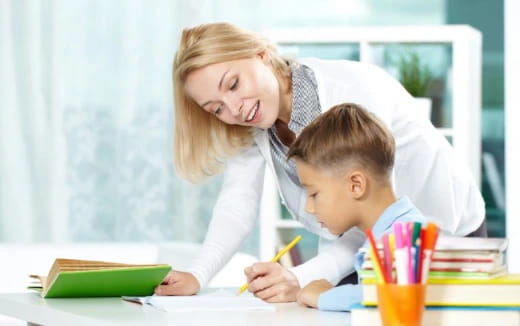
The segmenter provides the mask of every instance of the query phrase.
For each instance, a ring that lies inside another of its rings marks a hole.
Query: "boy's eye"
[[[316,197],[318,193],[316,192],[311,194],[310,193],[309,197],[314,198]]]
[[[238,78],[234,80],[230,88],[230,90],[235,90],[238,86]]]

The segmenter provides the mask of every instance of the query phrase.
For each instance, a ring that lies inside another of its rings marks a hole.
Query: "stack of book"
[[[454,325],[458,326],[462,323],[477,325],[520,325],[520,274],[507,274],[507,267],[504,256],[507,245],[507,239],[491,238],[468,238],[441,236],[437,243],[428,274],[426,297],[426,308],[423,318],[423,325]],[[369,257],[363,264],[361,273],[363,292],[363,303],[352,307],[352,325],[381,325],[379,313],[375,306],[377,302],[376,277]]]
[[[504,254],[507,247],[507,240],[502,238],[471,238],[447,236],[441,236],[437,242],[428,274],[428,280],[437,279],[490,279],[507,273],[507,268]],[[375,277],[372,262],[369,255],[365,255],[366,258],[362,266],[362,270],[360,274],[362,279],[374,279]],[[377,243],[378,249],[381,253],[383,249],[382,243]],[[365,247],[360,250],[366,250]]]

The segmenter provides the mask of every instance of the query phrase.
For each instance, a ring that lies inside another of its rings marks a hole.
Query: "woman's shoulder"
[[[366,74],[379,74],[381,73],[386,74],[383,69],[373,64],[350,60],[342,59],[321,59],[313,57],[307,57],[303,58],[298,58],[297,61],[299,63],[307,66],[317,73],[320,73],[326,75],[339,75],[343,73],[356,73],[365,75]]]
[[[373,64],[349,60],[333,60],[313,58],[302,58],[298,60],[299,63],[309,67],[314,73],[320,86],[328,88],[348,88],[364,90],[368,88],[373,89],[391,89],[395,92],[395,88],[400,86],[396,79],[383,69]]]
[[[406,92],[402,87],[399,82],[383,69],[372,64],[346,60],[328,60],[313,58],[303,58],[298,60],[299,63],[307,66],[314,72],[317,81],[320,98],[320,102],[323,108],[328,108],[339,103],[348,102],[353,102],[364,106],[373,112],[378,112],[391,103],[401,100],[406,97]]]

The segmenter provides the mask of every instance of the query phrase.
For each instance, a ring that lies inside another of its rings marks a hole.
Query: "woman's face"
[[[217,118],[227,124],[234,125],[250,126],[265,129],[271,127],[278,117],[280,109],[280,85],[273,71],[265,61],[266,55],[257,55],[255,57],[212,64],[191,72],[187,77],[185,87],[187,94],[202,108],[211,114],[215,114]]]

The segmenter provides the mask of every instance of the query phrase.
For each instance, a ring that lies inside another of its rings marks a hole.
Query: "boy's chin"
[[[321,227],[326,228],[324,229],[329,230],[327,231],[333,235],[338,236],[339,236],[345,232],[343,231],[333,230],[324,225],[324,226]]]
[[[347,227],[349,228],[343,229],[344,228],[333,230],[335,229],[331,229],[325,226],[322,226],[325,228],[332,234],[336,236],[340,236],[355,226]]]

